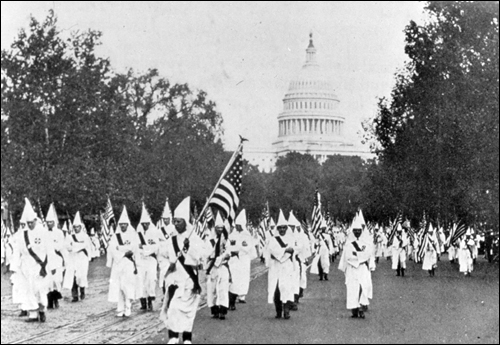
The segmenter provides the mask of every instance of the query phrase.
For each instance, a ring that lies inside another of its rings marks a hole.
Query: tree
[[[487,222],[498,227],[499,136],[498,131],[499,72],[498,67],[498,2],[429,2],[426,8],[432,18],[428,25],[419,26],[413,21],[406,29],[406,52],[411,60],[405,71],[398,74],[391,101],[382,99],[379,104],[379,112],[373,123],[374,135],[378,142],[378,156],[381,170],[376,172],[392,200],[381,200],[387,210],[393,211],[395,201],[404,213],[420,217],[425,210],[433,219],[442,222],[450,222],[459,217],[471,223]]]

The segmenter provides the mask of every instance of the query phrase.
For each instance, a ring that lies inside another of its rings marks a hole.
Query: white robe
[[[192,332],[193,327],[200,300],[200,295],[193,293],[194,283],[181,263],[177,258],[174,248],[173,242],[176,238],[180,249],[183,252],[184,241],[188,236],[190,232],[189,230],[184,233],[177,235],[167,241],[165,257],[172,263],[175,263],[175,271],[169,274],[166,279],[167,291],[170,286],[174,285],[178,287],[173,297],[170,302],[170,307],[166,310],[167,302],[167,298],[165,298],[160,318],[165,324],[167,329],[176,333]],[[200,238],[193,234],[190,239],[190,243],[189,250],[182,255],[185,259],[185,264],[193,267],[197,267],[204,262],[206,253],[206,247]]]
[[[135,230],[129,226],[129,228],[124,234],[119,228],[112,238],[109,244],[108,250],[111,256],[113,264],[110,280],[109,292],[108,297],[108,301],[112,303],[118,303],[118,312],[124,312],[123,308],[130,308],[129,302],[138,298],[140,288],[138,271],[135,275],[135,270],[137,266],[137,261],[139,257],[139,239]],[[136,265],[129,259],[125,255],[128,251],[132,251]],[[120,235],[123,245],[119,245],[118,236]]]
[[[221,254],[216,258],[215,249],[218,242],[218,238],[207,238],[206,246],[209,256],[207,269],[212,268],[207,276],[207,303],[209,308],[216,306],[221,306],[227,308],[229,307],[229,290],[230,284],[229,259],[226,258],[226,254],[230,254],[229,242],[223,239],[221,243]]]
[[[55,260],[55,264],[56,274],[51,276],[51,282],[49,287],[50,291],[56,291],[61,292],[63,287],[63,276],[64,274],[66,261],[68,257],[68,254],[65,247],[65,239],[64,234],[61,230],[57,229],[53,229],[52,231],[48,231],[54,242],[54,248],[56,255],[54,256]]]
[[[348,310],[360,308],[363,305],[368,306],[370,302],[369,300],[373,294],[373,289],[371,283],[371,276],[369,268],[369,262],[373,257],[373,248],[367,243],[361,240],[356,240],[356,242],[361,250],[365,245],[365,249],[358,252],[353,244],[355,237],[350,237],[346,243],[344,249],[339,265],[339,269],[345,273],[347,293],[347,299],[346,306]]]
[[[469,273],[473,271],[473,254],[471,253],[471,249],[475,244],[473,240],[470,240],[464,239],[460,241],[460,246],[458,252],[458,257],[460,268],[459,267],[460,272],[465,273]]]
[[[76,284],[81,288],[88,288],[88,272],[92,245],[89,237],[83,230],[80,233],[66,236],[66,249],[68,253],[68,259],[66,263],[66,272],[64,278],[63,288],[71,290],[76,278]]]
[[[21,310],[32,311],[38,310],[44,311],[48,303],[47,297],[51,280],[52,271],[56,268],[56,262],[53,239],[49,234],[47,230],[40,225],[37,225],[34,230],[20,231],[16,242],[15,255],[18,257],[14,259],[16,263],[15,269],[18,275],[15,280],[16,284],[25,284],[18,291],[19,295],[15,297],[21,299]],[[46,261],[46,270],[47,276],[41,277],[41,267],[30,254],[26,245],[25,234],[28,233],[29,242],[32,250],[42,261]]]
[[[312,255],[311,245],[308,237],[303,231],[299,231],[296,235],[298,242],[300,248],[298,253],[301,264],[300,269],[300,278],[299,276],[300,284],[299,289],[307,289],[307,271],[306,262]]]
[[[439,245],[435,239],[436,238],[429,238],[425,250],[425,254],[424,256],[422,269],[428,271],[429,271],[437,267],[437,258],[438,254],[436,250],[437,249]]]
[[[401,235],[401,239],[399,239],[397,235],[394,238],[392,248],[392,269],[397,271],[399,264],[402,269],[406,269],[407,250],[409,243],[407,234],[403,232]]]
[[[156,289],[158,278],[158,260],[160,239],[162,235],[156,228],[152,227],[144,233],[139,231],[138,235],[139,243],[142,247],[139,251],[139,256],[137,262],[139,281],[139,298],[147,298],[156,296]],[[143,236],[144,244],[141,241],[141,235]]]
[[[249,232],[245,231],[240,232],[234,231],[229,237],[230,248],[231,252],[238,252],[237,256],[232,256],[229,262],[230,273],[232,278],[232,283],[230,284],[229,291],[233,294],[239,296],[246,296],[248,293],[250,284],[251,264],[251,259],[254,249],[253,239]]]
[[[295,289],[294,291],[296,277],[295,266],[293,258],[289,253],[285,253],[286,248],[290,247],[294,249],[294,256],[298,249],[295,243],[295,236],[289,230],[284,237],[279,236],[286,246],[284,249],[275,238],[270,239],[269,245],[270,263],[268,277],[268,303],[273,304],[276,288],[279,287],[281,295],[281,301],[285,303],[294,301]]]

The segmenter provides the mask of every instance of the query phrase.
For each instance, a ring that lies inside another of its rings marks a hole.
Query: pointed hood
[[[25,199],[25,204],[23,212],[21,218],[20,222],[25,224],[28,222],[34,221],[37,217],[37,215],[32,206],[30,201],[26,198]]]
[[[124,205],[122,213],[118,222],[118,224],[129,224],[127,225],[131,226],[131,224],[128,213],[126,207]]]
[[[95,230],[93,227],[90,231],[90,236],[94,236],[95,234]]]
[[[365,220],[364,215],[361,209],[360,209],[358,213],[358,217],[360,222],[363,227],[366,227],[366,223],[367,224]]]
[[[191,198],[187,197],[179,204],[175,210],[174,214],[174,218],[184,219],[188,225],[189,223],[190,225],[190,214],[191,216],[190,210]]]
[[[141,226],[142,228],[142,224],[147,223],[148,223],[151,225],[153,225],[153,223],[151,219],[150,215],[146,208],[145,204],[143,202],[142,207],[142,209],[140,221],[139,223]]]
[[[218,212],[216,218],[215,223],[215,227],[224,227],[225,225],[225,223],[220,213],[221,212]]]
[[[283,226],[287,226],[288,228],[288,222],[285,217],[283,211],[280,209],[279,215],[278,222],[276,226],[278,227]]]
[[[80,211],[78,211],[75,216],[73,223],[73,228],[77,226],[82,226],[83,229],[84,225],[81,218]]]
[[[275,229],[276,225],[276,224],[273,218],[271,217],[270,216],[269,226],[270,228],[274,227]]]
[[[167,218],[172,219],[172,212],[170,208],[168,198],[167,198],[163,211],[161,218]]]
[[[54,204],[52,203],[46,216],[46,222],[53,222],[57,225],[55,226],[59,225],[59,221],[58,217]]]
[[[361,218],[358,214],[353,221],[352,225],[351,226],[352,229],[363,229],[363,223]]]
[[[300,223],[295,216],[293,212],[294,211],[291,211],[289,217],[288,222],[289,226],[293,226],[296,227],[296,226],[300,227]]]
[[[64,221],[63,226],[61,230],[65,232],[68,232],[69,231],[68,228],[67,222],[65,222]]]
[[[400,232],[403,230],[402,224],[400,223],[398,223],[397,227],[397,231]]]
[[[237,217],[235,221],[235,225],[240,225],[244,228],[246,228],[247,224],[247,218],[246,211],[244,208],[239,214]]]

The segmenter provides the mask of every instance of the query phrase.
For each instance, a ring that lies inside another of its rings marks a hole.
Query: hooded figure
[[[73,224],[73,234],[66,237],[66,243],[65,248],[68,253],[68,257],[65,277],[64,278],[64,288],[72,290],[73,303],[85,299],[85,290],[88,286],[88,277],[89,263],[91,259],[90,254],[92,249],[92,244],[81,218],[80,212],[77,212]]]
[[[372,292],[370,268],[369,270],[370,260],[373,260],[373,241],[367,236],[362,236],[364,226],[360,217],[356,217],[352,225],[352,231],[347,239],[339,265],[339,269],[344,273],[346,278],[347,298],[346,309],[352,310],[352,318],[364,318],[364,310],[369,304],[369,299]]]
[[[57,309],[59,306],[59,301],[62,297],[61,293],[63,286],[63,276],[65,269],[65,263],[68,258],[68,254],[65,247],[65,237],[63,232],[59,228],[59,221],[54,204],[51,204],[48,212],[46,218],[47,229],[54,242],[55,258],[55,267],[56,272],[51,277],[51,282],[49,287],[48,300],[48,309]]]
[[[295,272],[296,276],[294,290],[294,303],[292,308],[293,312],[298,310],[298,306],[300,299],[303,295],[304,290],[307,286],[307,282],[306,269],[307,265],[306,261],[310,255],[307,250],[309,246],[309,241],[303,237],[306,235],[301,231],[301,225],[291,210],[288,221],[288,225],[290,230],[295,237],[297,245],[297,251],[294,256]]]
[[[393,241],[392,246],[392,269],[397,271],[397,276],[405,276],[406,265],[407,253],[409,242],[407,234],[403,229],[403,228],[400,222],[397,227],[396,234]]]
[[[166,283],[167,291],[160,318],[164,322],[169,333],[169,343],[178,344],[180,335],[183,334],[184,344],[192,342],[192,332],[194,323],[200,300],[201,288],[198,276],[198,267],[202,264],[206,251],[202,241],[197,235],[191,236],[193,229],[190,223],[191,210],[190,207],[190,198],[188,197],[179,204],[174,213],[174,225],[178,234],[173,236],[167,241],[166,248],[166,258],[170,261],[170,266],[167,272]]]
[[[21,304],[22,316],[29,316],[28,322],[46,322],[46,308],[48,304],[47,296],[49,292],[52,280],[51,276],[57,265],[53,238],[43,226],[27,198],[22,220],[27,224],[26,230],[19,231],[15,243],[13,261],[11,268],[16,274],[15,278],[13,277],[14,288],[13,295],[14,300],[18,298],[22,299]],[[22,286],[15,286],[22,283]]]
[[[319,240],[319,253],[313,263],[313,269],[311,272],[314,274],[319,274],[320,278],[320,281],[328,281],[328,275],[330,271],[330,262],[331,264],[330,256],[333,255],[333,244],[330,236],[326,232],[327,228],[327,224],[323,216],[320,227],[320,232],[318,236]]]
[[[428,271],[430,276],[435,276],[435,270],[437,266],[439,248],[439,244],[437,239],[437,235],[431,223],[429,227],[425,236],[426,237],[422,244],[424,246],[423,251],[424,249],[424,256],[422,269]]]
[[[153,303],[156,298],[156,286],[158,278],[158,259],[160,241],[163,237],[162,233],[156,229],[146,208],[143,202],[141,218],[138,226],[139,250],[140,254],[137,261],[140,286],[139,292],[139,296],[141,304],[141,310],[146,311],[146,310],[153,311]]]
[[[272,238],[269,243],[269,250],[270,260],[268,277],[268,303],[274,303],[277,313],[276,318],[280,319],[284,316],[285,320],[290,318],[290,311],[293,305],[297,275],[295,271],[296,267],[294,261],[295,256],[298,250],[298,246],[295,236],[288,228],[288,223],[281,209],[277,225],[278,235]]]
[[[246,211],[242,210],[237,217],[235,221],[235,231],[233,231],[229,237],[229,240],[231,248],[231,258],[229,262],[230,270],[232,277],[232,282],[230,285],[230,303],[229,310],[236,310],[236,301],[239,297],[239,303],[246,303],[245,298],[248,293],[250,284],[251,262],[252,255],[254,248],[254,242],[252,237],[247,228],[247,220]]]
[[[158,261],[160,272],[158,282],[163,291],[164,296],[166,292],[166,284],[165,279],[168,270],[170,266],[170,263],[167,257],[167,251],[165,250],[167,241],[174,235],[177,233],[173,224],[172,213],[167,199],[162,215],[157,228],[161,232],[162,236],[160,238],[160,248],[158,256]]]
[[[460,267],[459,269],[462,274],[463,272],[465,276],[470,276],[473,270],[473,254],[474,250],[475,242],[472,237],[472,233],[470,227],[464,236],[462,237],[459,242],[458,259]]]
[[[215,226],[215,232],[212,237],[207,239],[206,245],[209,251],[207,269],[207,303],[212,313],[212,317],[215,319],[225,320],[229,306],[229,295],[230,277],[229,260],[231,257],[231,249],[229,245],[229,222],[223,220],[219,212],[216,217]]]
[[[110,240],[109,249],[113,263],[111,274],[108,301],[112,303],[117,303],[117,317],[128,317],[131,315],[132,301],[136,299],[139,293],[139,284],[138,268],[136,260],[140,257],[140,243],[138,235],[132,226],[125,205],[118,223],[118,227],[116,233]]]

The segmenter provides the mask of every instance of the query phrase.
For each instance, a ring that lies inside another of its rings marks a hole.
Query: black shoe
[[[365,315],[363,310],[359,310],[359,318],[364,319],[365,319]]]
[[[45,312],[39,312],[39,320],[41,323],[45,323],[46,321],[46,317]]]
[[[19,317],[27,317],[28,316],[28,312],[23,310],[19,315]]]
[[[54,309],[54,303],[53,292],[49,292],[47,295],[48,304],[47,305],[47,309]]]
[[[401,274],[401,272],[399,268],[397,270],[397,276],[399,277]]]
[[[239,300],[238,303],[242,304],[246,304],[247,302],[244,300]]]
[[[323,276],[321,275],[319,280],[322,281],[323,281]]]
[[[234,306],[230,306],[229,309],[231,311],[235,311],[236,309],[236,307]]]
[[[39,319],[37,318],[28,318],[28,319],[24,321],[27,323],[35,323],[39,322]]]
[[[358,318],[359,316],[359,309],[352,309],[352,314],[351,318]]]
[[[140,310],[145,311],[147,310],[147,302],[145,298],[140,298],[141,307]]]
[[[326,273],[324,276],[325,281],[329,281],[328,276]]]
[[[59,302],[56,298],[56,300],[54,300],[54,307],[55,309],[59,309]]]
[[[85,292],[85,288],[80,288],[80,299],[83,301],[85,298],[86,297]]]
[[[402,277],[405,277],[405,269],[402,269],[401,272]]]
[[[77,297],[73,297],[72,302],[73,303],[79,302],[79,298]]]
[[[275,318],[278,319],[282,319],[282,314],[277,314]]]
[[[284,309],[284,319],[286,320],[290,319],[290,311],[292,308],[292,304],[293,303],[289,302],[285,304]]]
[[[226,320],[226,316],[221,314],[219,317],[219,320]]]

